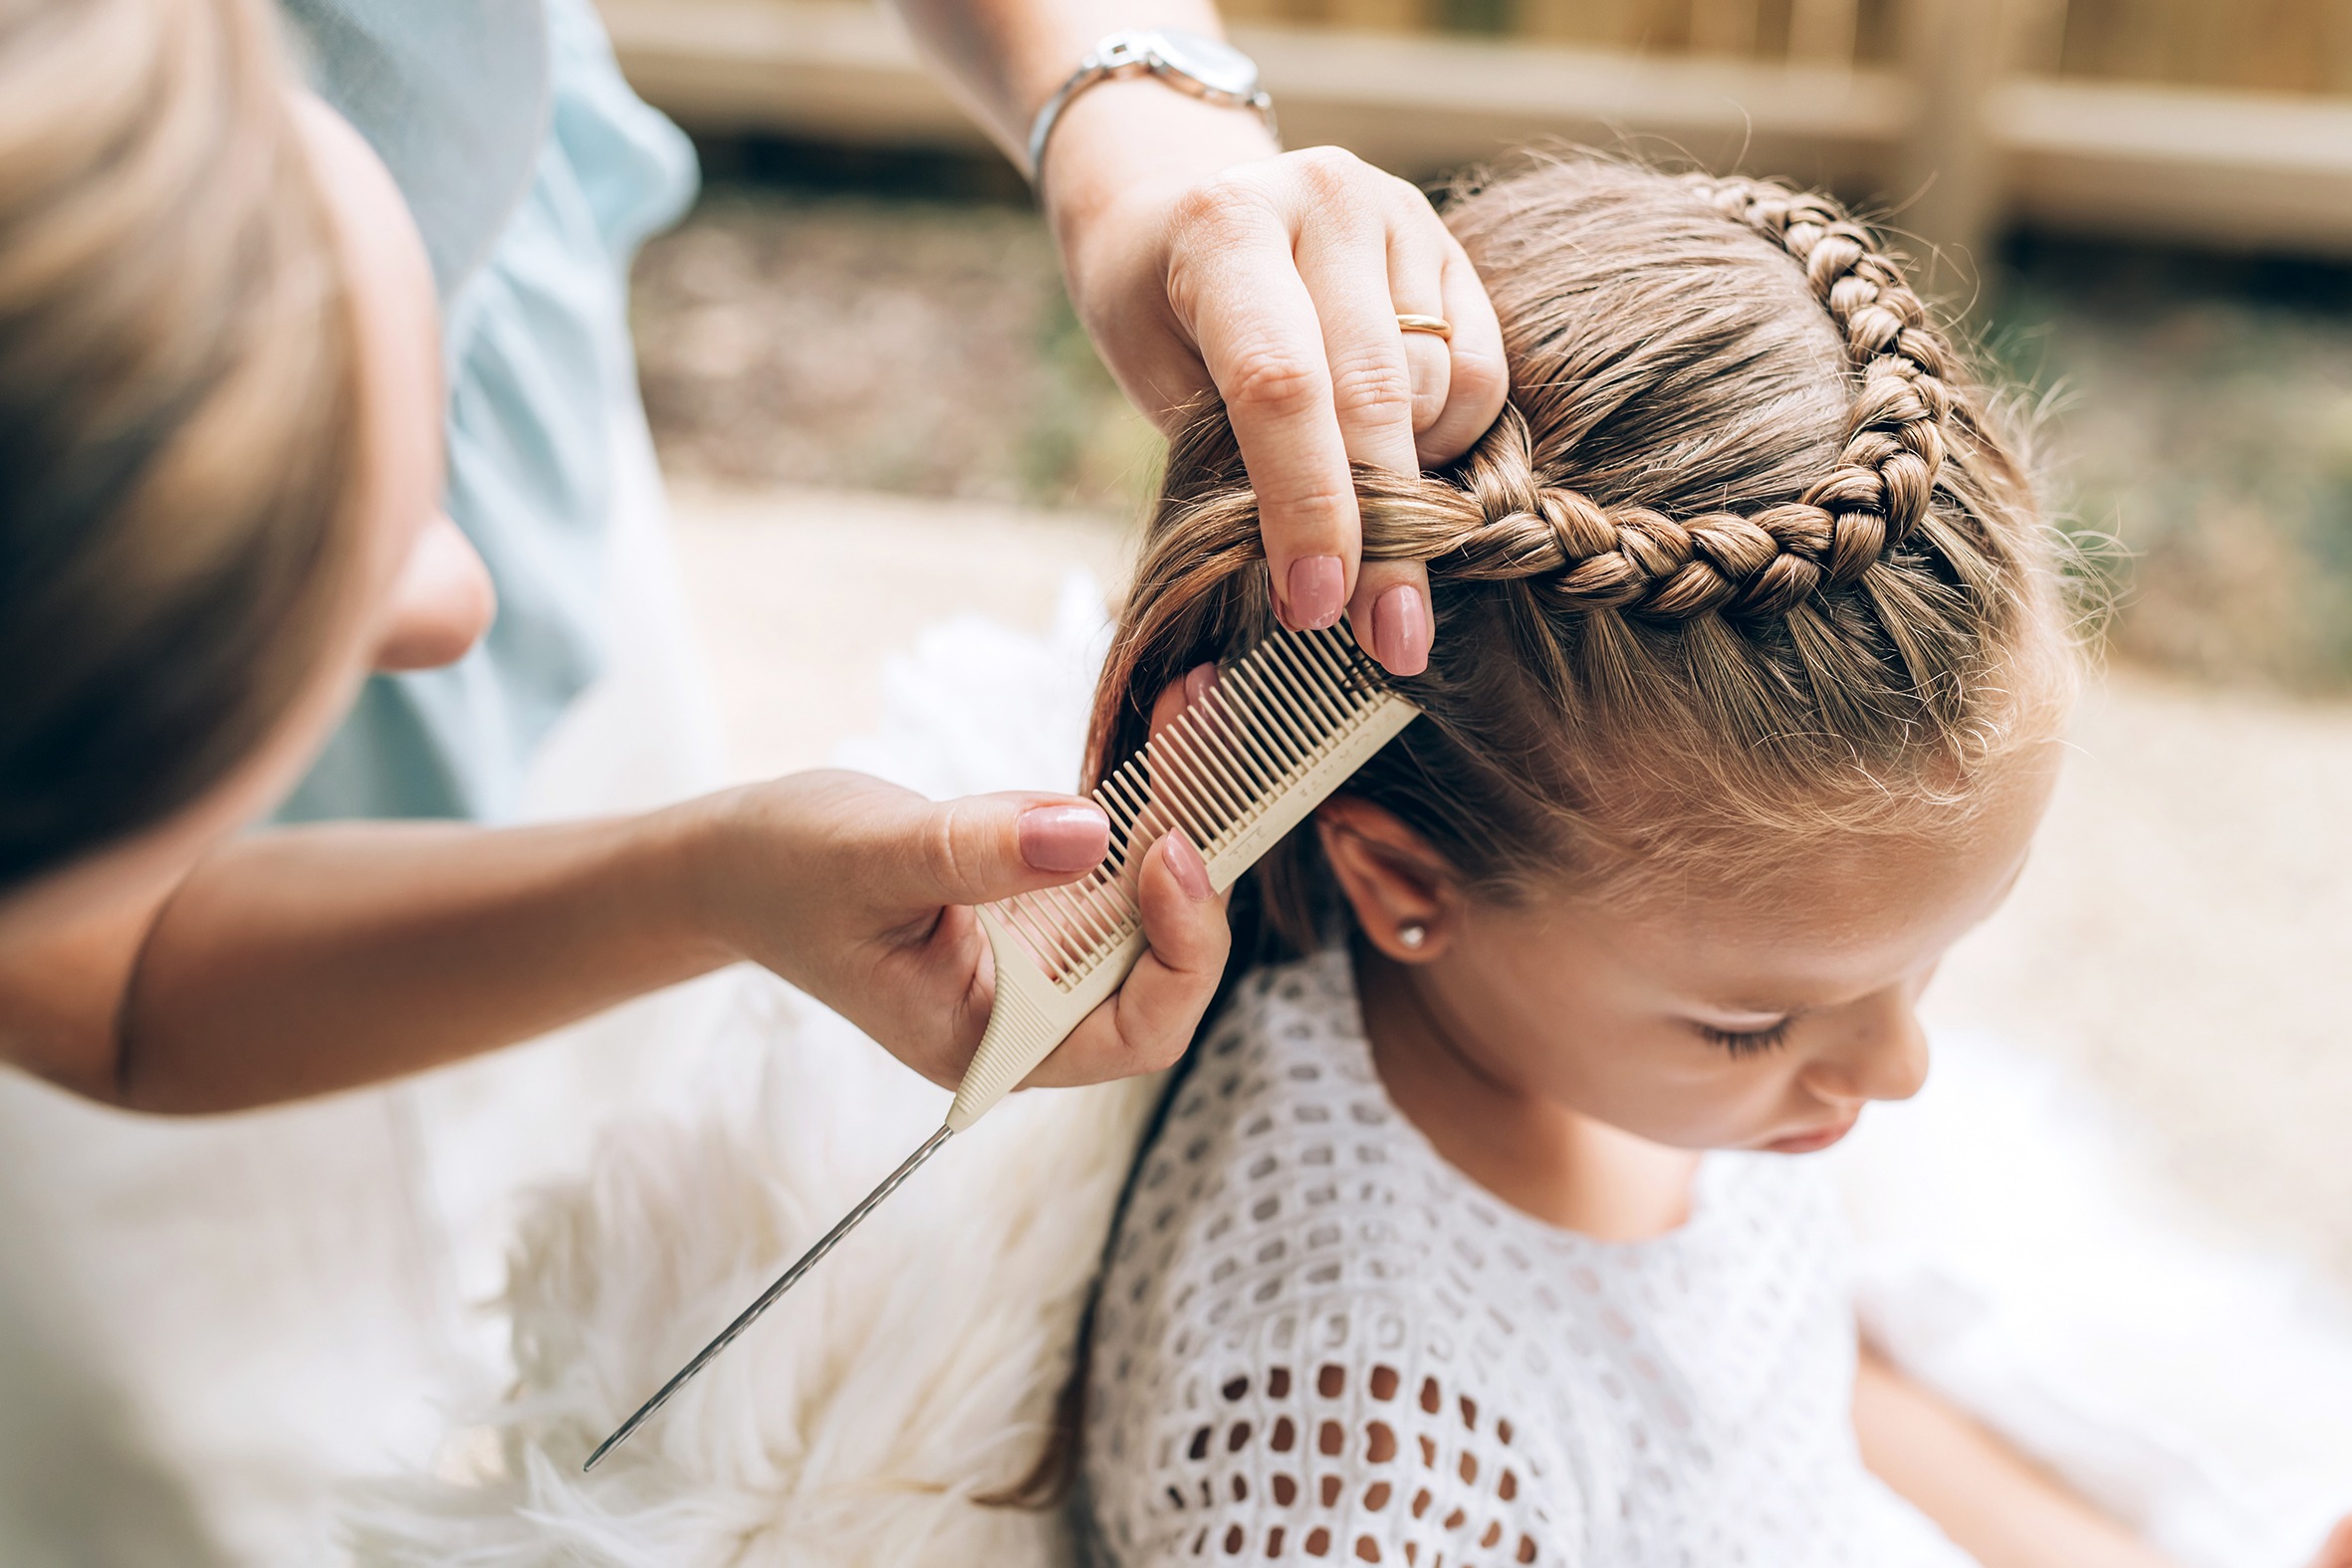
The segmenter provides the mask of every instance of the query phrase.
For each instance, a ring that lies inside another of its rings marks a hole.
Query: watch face
[[[1258,66],[1249,57],[1223,43],[1190,32],[1163,31],[1155,37],[1153,53],[1170,68],[1217,93],[1246,100],[1258,91]]]

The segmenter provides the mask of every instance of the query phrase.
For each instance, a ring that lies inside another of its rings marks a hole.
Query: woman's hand
[[[693,908],[710,933],[735,956],[757,961],[848,1017],[912,1068],[941,1085],[955,1086],[979,1041],[994,999],[994,959],[971,906],[1073,880],[1103,858],[1109,827],[1098,808],[1067,795],[999,793],[938,803],[864,775],[833,772],[800,775],[727,792],[692,805]],[[1172,833],[1147,852],[1137,888],[1149,950],[1117,994],[1096,1008],[1029,1080],[1033,1084],[1076,1084],[1156,1070],[1181,1055],[1214,993],[1230,944],[1224,911],[1196,847]]]
[[[1424,669],[1434,629],[1423,568],[1407,561],[1359,564],[1361,540],[1350,461],[1406,473],[1462,455],[1502,412],[1509,381],[1497,316],[1465,254],[1419,191],[1332,146],[1282,153],[1255,112],[1194,98],[1164,82],[1134,77],[1098,82],[1067,101],[1033,175],[1058,238],[1077,315],[1126,393],[1166,431],[1208,392],[1223,399],[1258,498],[1275,602],[1293,627],[1329,626],[1346,610],[1358,639],[1396,674]],[[1172,28],[1221,37],[1215,6],[1203,0],[888,0],[917,43],[1010,157],[1025,164],[1032,118],[1095,44],[1116,29]],[[1440,316],[1451,324],[1452,339],[1399,331],[1398,315]]]
[[[198,1113],[239,1109],[380,1081],[518,1040],[743,958],[760,962],[844,1013],[918,1071],[952,1085],[973,1052],[994,1001],[992,955],[969,906],[1075,879],[1103,856],[1108,825],[1094,806],[1063,795],[1008,793],[936,804],[876,780],[840,773],[788,777],[638,816],[488,831],[453,823],[336,823],[240,835],[193,867],[69,919],[28,906],[39,929],[14,938],[0,925],[0,1055],[94,1099],[155,1112]],[[1147,853],[1138,886],[1149,950],[1130,978],[1032,1078],[1039,1083],[1080,1083],[1160,1068],[1181,1053],[1213,995],[1229,946],[1223,907],[1193,846],[1171,837]]]
[[[1468,258],[1420,191],[1334,147],[1244,157],[1271,147],[1248,114],[1191,101],[1154,82],[1118,82],[1095,88],[1072,103],[1051,143],[1042,184],[1079,317],[1126,393],[1166,429],[1206,392],[1222,398],[1257,492],[1275,600],[1292,627],[1329,626],[1346,610],[1358,638],[1395,674],[1423,670],[1434,630],[1425,572],[1418,562],[1363,562],[1351,461],[1408,473],[1456,459],[1492,424],[1507,397],[1507,373],[1498,319]],[[1398,330],[1398,314],[1443,316],[1453,337]]]

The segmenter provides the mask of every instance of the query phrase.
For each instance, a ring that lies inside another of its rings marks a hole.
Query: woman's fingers
[[[1094,1009],[1027,1081],[1033,1086],[1085,1083],[1157,1070],[1173,1063],[1188,1045],[1216,992],[1231,947],[1225,896],[1213,892],[1200,852],[1179,832],[1170,832],[1146,854],[1137,883],[1137,898],[1149,947],[1118,992]]]
[[[1397,676],[1414,676],[1426,671],[1434,635],[1434,617],[1425,564],[1416,560],[1365,561],[1360,571],[1357,590],[1349,609],[1350,624],[1357,639],[1385,669]]]
[[[1333,405],[1348,459],[1401,474],[1417,472],[1413,424],[1417,392],[1398,312],[1436,310],[1438,275],[1433,252],[1417,305],[1405,305],[1395,298],[1394,270],[1412,271],[1409,254],[1417,248],[1404,235],[1395,237],[1391,200],[1321,203],[1304,213],[1294,251],[1296,265],[1316,314],[1331,382]],[[1345,167],[1309,169],[1308,180],[1334,186],[1347,177]]]
[[[1070,881],[1099,864],[1109,847],[1107,815],[1093,802],[1072,797],[1018,792],[964,797],[934,805],[903,843],[900,881],[878,888],[890,908],[919,913],[945,905],[976,905]]]
[[[1346,604],[1359,552],[1356,502],[1316,306],[1294,263],[1294,215],[1275,195],[1244,188],[1218,190],[1186,207],[1168,273],[1171,304],[1190,331],[1221,398],[1256,493],[1275,602],[1286,623],[1299,630],[1334,625]]]
[[[1149,722],[1148,735],[1155,738],[1186,711],[1199,702],[1205,694],[1217,685],[1218,667],[1211,661],[1196,666],[1163,690],[1155,700]]]
[[[1439,318],[1451,325],[1451,304],[1445,292],[1445,268],[1451,256],[1459,253],[1459,246],[1437,221],[1420,191],[1403,186],[1398,194],[1400,210],[1387,238],[1389,289],[1395,315]],[[1430,465],[1419,447],[1422,436],[1444,417],[1452,395],[1453,353],[1451,335],[1422,330],[1405,331],[1399,324],[1399,341],[1410,371],[1412,424],[1417,452],[1407,471]]]
[[[1407,210],[1386,238],[1386,262],[1392,314],[1387,324],[1409,369],[1411,456],[1381,465],[1414,473],[1427,461],[1425,434],[1446,417],[1454,381],[1450,339],[1431,332],[1401,330],[1396,316],[1434,316],[1451,321],[1443,277],[1450,257],[1460,254],[1459,248],[1436,222],[1418,223],[1412,208],[1427,216],[1428,206],[1418,191],[1402,186]],[[1426,670],[1434,634],[1434,619],[1425,565],[1417,560],[1364,560],[1349,607],[1349,620],[1357,641],[1391,674],[1410,677]]]
[[[1448,384],[1442,409],[1430,423],[1416,423],[1419,460],[1424,467],[1440,467],[1462,456],[1496,422],[1509,394],[1509,373],[1500,325],[1493,304],[1466,253],[1450,233],[1441,233],[1444,251],[1437,275],[1443,315],[1453,331],[1448,347]]]
[[[1460,247],[1416,189],[1331,148],[1284,159],[1290,177],[1274,192],[1274,206],[1294,235],[1290,254],[1320,334],[1331,412],[1346,459],[1404,474],[1457,457],[1500,413],[1505,391],[1499,331],[1493,309]],[[1435,630],[1425,568],[1413,562],[1375,563],[1342,559],[1341,579],[1349,583],[1347,613],[1356,638],[1391,674],[1412,675],[1425,671]],[[1287,623],[1314,627],[1337,617],[1297,613],[1305,597],[1289,586],[1310,580],[1299,537],[1282,505],[1270,503],[1269,469],[1282,463],[1281,446],[1253,448],[1247,409],[1232,415],[1260,500],[1261,526]],[[1438,316],[1450,323],[1452,336],[1399,329],[1399,315]],[[1317,586],[1330,578],[1328,563],[1314,562]]]
[[[1499,415],[1508,389],[1499,325],[1474,268],[1426,199],[1413,186],[1327,146],[1239,165],[1204,180],[1111,203],[1062,229],[1080,312],[1113,373],[1167,422],[1199,384],[1186,368],[1196,359],[1223,401],[1256,494],[1275,604],[1290,627],[1327,627],[1351,609],[1356,635],[1397,673],[1372,624],[1390,589],[1422,576],[1410,567],[1377,574],[1369,592],[1360,572],[1360,521],[1349,458],[1406,473],[1457,459]],[[1396,315],[1439,315],[1451,323],[1451,338],[1398,330]],[[1427,645],[1400,619],[1406,662]],[[1424,613],[1419,637],[1434,633]]]

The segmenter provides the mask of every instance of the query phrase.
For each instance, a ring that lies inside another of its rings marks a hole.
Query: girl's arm
[[[525,1038],[617,1002],[743,959],[758,961],[836,1008],[925,1075],[952,1084],[977,1043],[993,999],[993,967],[969,905],[1067,880],[1100,857],[1105,830],[1098,812],[1058,795],[994,795],[939,804],[859,775],[814,773],[732,791],[640,817],[496,831],[441,824],[348,824],[265,832],[227,842],[161,896],[126,894],[112,909],[0,944],[0,1055],[89,1097],[151,1112],[221,1112],[377,1081]],[[1224,919],[1195,850],[1171,838],[1147,856],[1141,891],[1150,955],[1038,1076],[1042,1082],[1085,1081],[1163,1065],[1181,1051],[1212,993],[1226,953]]]
[[[1907,1378],[1866,1347],[1862,1353],[1855,1391],[1855,1422],[1863,1458],[1872,1471],[1931,1518],[1955,1542],[1987,1568],[2173,1568],[2169,1561],[2014,1453],[1986,1430]]]

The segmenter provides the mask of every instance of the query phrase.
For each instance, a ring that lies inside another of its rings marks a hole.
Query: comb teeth
[[[1221,672],[1213,687],[1098,784],[1091,795],[1110,818],[1110,847],[1102,863],[1079,881],[983,906],[979,913],[997,958],[997,1001],[987,1030],[948,1119],[953,1130],[967,1126],[1021,1079],[1118,986],[1145,948],[1135,885],[1143,855],[1170,829],[1180,830],[1202,853],[1213,887],[1224,891],[1417,714],[1341,629],[1277,633]]]
[[[1246,864],[1218,878],[1219,862],[1357,721],[1384,704],[1400,702],[1345,632],[1335,630],[1276,634],[1224,671],[1211,689],[1097,785],[1091,796],[1110,818],[1110,849],[1103,862],[1079,882],[1004,900],[991,907],[1045,976],[1066,994],[1142,930],[1134,886],[1143,854],[1169,830],[1178,828],[1201,853],[1220,892],[1238,878]]]
[[[1170,827],[1181,828],[1204,856],[1213,886],[1223,891],[1417,715],[1340,630],[1278,633],[1223,672],[1216,686],[1100,784],[1092,795],[1111,818],[1111,843],[1104,861],[1080,882],[983,906],[976,912],[996,960],[996,997],[986,1029],[942,1128],[589,1455],[585,1470],[624,1440],[802,1276],[953,1134],[967,1128],[1022,1080],[1121,984],[1145,947],[1133,885],[1141,857]]]

